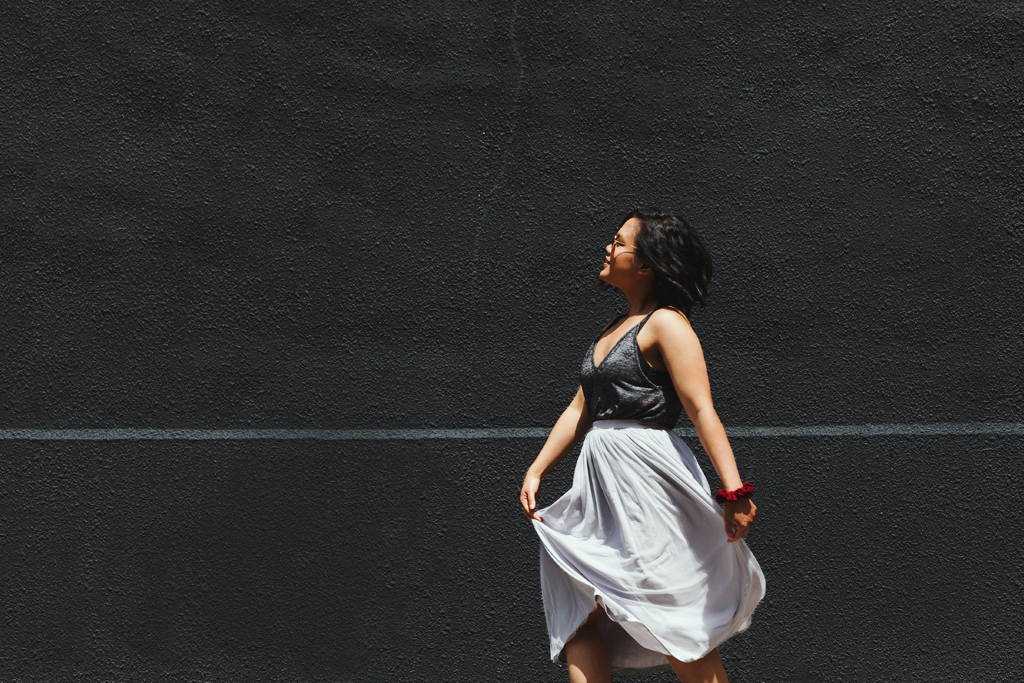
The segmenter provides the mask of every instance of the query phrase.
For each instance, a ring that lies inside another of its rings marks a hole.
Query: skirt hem
[[[543,535],[539,535],[550,558],[569,576],[587,587],[591,592],[595,607],[599,606],[598,598],[602,599],[600,604],[609,620],[618,623],[629,622],[641,625],[669,654],[660,653],[665,659],[664,663],[641,666],[612,666],[613,670],[644,670],[670,665],[666,656],[670,656],[682,662],[693,662],[705,657],[721,644],[733,636],[746,630],[750,623],[749,617],[744,621],[748,622],[737,630],[727,629],[720,637],[710,641],[699,656],[679,655],[672,653],[672,648],[656,635],[644,623],[613,603],[613,611],[609,611],[607,599],[599,593],[596,587],[579,574],[568,567],[549,549]],[[551,660],[555,663],[566,663],[562,658],[565,646],[586,622],[587,617],[583,618],[563,641],[558,644],[557,650],[552,646]]]

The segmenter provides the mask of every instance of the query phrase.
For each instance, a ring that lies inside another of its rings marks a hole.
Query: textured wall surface
[[[0,18],[0,428],[453,428],[549,426],[574,393],[581,354],[622,300],[595,288],[603,248],[625,211],[651,202],[679,209],[704,236],[717,276],[708,308],[695,314],[719,415],[729,426],[1021,422],[1022,388],[1024,49],[1024,3],[926,1],[893,3],[409,2],[6,3]],[[549,662],[537,570],[537,539],[515,506],[519,485],[539,438],[411,441],[0,441],[0,681],[561,681],[567,674]],[[749,541],[766,574],[769,592],[750,629],[721,648],[734,681],[1010,681],[1023,667],[1024,556],[1016,539],[1022,504],[1011,488],[1024,448],[1022,435],[734,438],[741,473],[758,484],[759,524]],[[544,482],[542,503],[568,486],[573,455]],[[668,681],[672,674],[655,670],[635,680]]]

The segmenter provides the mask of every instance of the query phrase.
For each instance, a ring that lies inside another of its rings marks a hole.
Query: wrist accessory
[[[728,501],[734,501],[741,498],[749,498],[752,494],[754,490],[754,486],[748,482],[744,482],[742,486],[732,491],[727,491],[724,489],[719,489],[715,495],[715,499],[719,504],[723,504]]]

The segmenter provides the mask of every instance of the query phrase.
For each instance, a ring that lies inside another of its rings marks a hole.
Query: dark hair
[[[635,257],[654,272],[654,288],[660,306],[675,306],[689,316],[694,303],[704,309],[712,277],[712,264],[710,256],[695,230],[680,215],[656,208],[642,208],[628,214],[623,222],[633,218],[639,219],[641,225],[635,236]]]

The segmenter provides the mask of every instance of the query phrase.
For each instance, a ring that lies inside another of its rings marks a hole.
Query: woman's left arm
[[[679,398],[726,490],[735,490],[743,485],[727,435],[713,406],[707,370],[700,343],[690,324],[681,314],[674,311],[652,317],[649,324],[655,334],[655,344],[670,375]],[[724,506],[725,529],[730,543],[743,537],[747,534],[756,514],[756,506],[748,497],[727,502]]]

